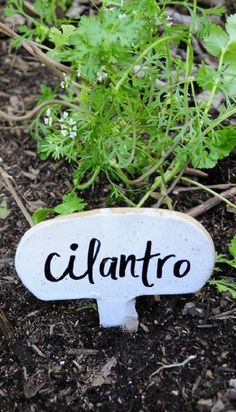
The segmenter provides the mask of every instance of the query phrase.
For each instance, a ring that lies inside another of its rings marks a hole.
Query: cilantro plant
[[[236,65],[235,61],[236,43],[236,14],[228,17],[224,28],[211,23],[211,15],[221,15],[224,10],[219,7],[208,9],[198,7],[197,2],[156,0],[105,1],[95,17],[86,16],[73,20],[64,18],[62,22],[56,19],[55,3],[42,0],[34,2],[40,17],[30,17],[31,27],[20,28],[21,34],[14,39],[15,43],[36,40],[51,62],[49,66],[61,79],[55,88],[42,87],[41,108],[30,127],[39,143],[39,150],[42,158],[64,159],[73,164],[73,190],[84,190],[92,186],[101,172],[109,180],[111,189],[110,198],[121,199],[129,205],[141,207],[155,190],[165,195],[170,184],[174,184],[182,175],[188,163],[195,168],[212,168],[236,146],[236,128],[225,122],[236,113]],[[206,49],[213,57],[217,67],[213,67],[205,62],[195,64],[193,42],[194,37],[200,37]],[[166,9],[178,5],[186,8],[191,18],[190,26],[176,24],[167,16]],[[26,15],[21,1],[9,0],[6,12],[16,11]],[[216,113],[213,109],[214,96],[220,91],[224,93],[225,99]],[[200,101],[195,97],[199,89],[210,91],[208,99]],[[67,1],[59,2],[64,10]],[[187,57],[181,58],[183,50]]]
[[[219,292],[228,292],[230,293],[232,297],[236,299],[236,282],[232,279],[230,280],[226,278],[219,278],[221,279],[216,279],[209,281],[210,284],[215,286]],[[229,252],[232,257],[232,259],[227,258],[227,256],[223,254],[218,254],[216,257],[216,263],[223,263],[228,265],[235,269],[236,269],[236,234],[229,245]]]

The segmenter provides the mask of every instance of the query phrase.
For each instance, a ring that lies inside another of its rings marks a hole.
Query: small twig
[[[236,314],[236,308],[231,310],[230,310],[219,314],[210,316],[209,319],[210,320],[224,320],[228,318],[235,318]]]
[[[6,113],[0,110],[0,119],[2,116],[3,120],[20,122],[25,121],[30,119],[46,106],[55,104],[59,104],[63,106],[79,110],[78,106],[75,105],[71,103],[58,99],[54,99],[46,101],[38,105],[33,109],[24,115],[20,116],[17,116]]]
[[[45,47],[33,41],[22,39],[22,37],[15,32],[6,25],[0,22],[0,32],[5,34],[11,38],[19,38],[21,41],[21,45],[35,58],[50,69],[54,74],[62,80],[64,79],[64,74],[73,74],[74,72],[72,68],[54,60],[46,54],[42,52],[41,48],[45,48]],[[75,81],[71,81],[72,87],[76,92],[81,89],[81,85]],[[80,77],[85,83],[90,83],[84,78]]]
[[[187,175],[191,175],[201,177],[208,177],[208,174],[200,170],[195,169],[188,167],[185,168],[185,172]]]
[[[176,194],[177,194],[181,192],[196,191],[204,190],[202,188],[198,187],[181,187],[179,186],[174,188],[176,189],[172,192]],[[207,185],[206,187],[213,189],[227,189],[235,186],[235,184],[228,183],[230,184],[225,184]]]
[[[29,50],[31,54],[35,57],[43,64],[44,64],[52,70],[56,75],[62,79],[64,78],[63,73],[71,74],[73,71],[70,67],[66,66],[65,65],[54,60],[44,53],[43,53],[39,47],[34,44],[36,43],[31,42],[30,45],[32,52]]]
[[[26,0],[24,0],[23,3],[25,11],[29,14],[33,16],[41,18],[40,17],[40,15],[36,8],[28,1]]]
[[[150,375],[150,379],[157,374],[162,370],[164,369],[168,369],[178,367],[182,367],[186,365],[189,362],[197,357],[196,355],[190,355],[189,357],[182,362],[178,363],[175,363],[167,365],[163,365],[160,367]]]
[[[72,355],[80,356],[81,355],[90,355],[94,356],[98,354],[100,351],[96,349],[92,349],[78,348],[68,348],[66,351],[67,354]]]
[[[197,184],[200,188],[205,190],[214,195],[215,197],[208,200],[198,206],[195,207],[184,212],[187,214],[193,217],[199,216],[201,214],[209,210],[217,205],[222,201],[223,201],[231,206],[231,207],[236,208],[236,205],[226,199],[233,197],[236,193],[236,185],[231,188],[219,194],[213,191],[205,186],[191,180],[191,183],[193,183]],[[191,179],[183,178],[181,179],[183,180],[188,181]]]
[[[13,186],[10,181],[10,177],[4,170],[0,165],[0,174],[7,188],[13,197],[17,205],[23,214],[27,221],[31,227],[34,226],[34,223],[31,217],[31,216],[25,207],[23,203]]]
[[[236,371],[236,369],[235,368],[223,367],[211,366],[211,368],[219,372],[227,372],[225,373],[231,372],[235,373]]]
[[[53,67],[56,71],[55,74],[59,75],[60,78],[63,72],[64,73],[70,74],[74,71],[71,68],[54,60],[47,55],[42,52],[38,46],[37,43],[29,40],[22,40],[22,39],[16,32],[11,29],[6,25],[2,23],[0,23],[0,32],[4,33],[6,35],[11,38],[17,38],[21,39],[22,41],[22,45],[29,53],[35,57],[41,62],[47,66],[49,66],[53,71]]]

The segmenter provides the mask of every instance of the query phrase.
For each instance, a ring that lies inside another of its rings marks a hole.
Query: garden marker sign
[[[209,278],[213,269],[215,252],[212,240],[208,233],[196,220],[181,213],[159,209],[116,208],[95,210],[49,220],[35,226],[25,233],[17,249],[15,263],[18,274],[25,286],[38,298],[44,300],[55,300],[89,298],[97,300],[100,324],[105,327],[125,325],[127,321],[132,320],[137,322],[137,314],[135,308],[135,297],[143,295],[182,294],[195,292],[201,288]]]

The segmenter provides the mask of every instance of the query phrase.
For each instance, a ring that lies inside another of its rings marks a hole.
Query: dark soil
[[[7,328],[0,333],[0,412],[57,411],[164,411],[192,411],[207,412],[236,411],[236,360],[235,353],[236,331],[236,309],[234,300],[227,294],[219,294],[207,284],[197,295],[154,298],[139,298],[137,302],[140,324],[138,331],[132,334],[115,328],[105,329],[99,327],[98,315],[89,301],[41,302],[27,291],[18,279],[14,269],[13,259],[18,242],[28,228],[28,224],[0,179],[0,202],[6,198],[10,209],[9,217],[0,221],[0,305],[11,324],[12,329]],[[36,143],[32,141],[26,128],[15,124],[1,123],[0,128],[0,164],[14,180],[14,184],[29,210],[56,203],[70,186],[70,170],[66,164],[38,160]],[[1,56],[0,63],[0,105],[5,111],[12,110],[19,112],[33,107],[40,83],[49,82],[47,71],[21,51],[14,55],[8,43],[3,37],[0,41]],[[229,242],[236,230],[235,215],[221,204],[198,219],[213,237],[217,251],[225,253]],[[209,184],[236,183],[236,157],[234,153],[209,174],[209,178],[201,181]],[[210,197],[200,190],[173,195],[175,210],[185,211]],[[85,194],[90,209],[104,206],[107,187],[105,182],[99,180],[93,191]],[[191,355],[195,355],[194,359],[179,367],[165,368],[153,375],[155,371],[163,365],[170,365],[183,362]],[[234,272],[225,267],[224,275],[235,276]]]

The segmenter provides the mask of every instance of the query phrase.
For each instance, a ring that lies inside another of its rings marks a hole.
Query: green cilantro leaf
[[[236,129],[232,126],[223,126],[225,127],[217,130],[210,136],[205,140],[193,151],[193,147],[190,147],[190,155],[191,161],[193,166],[199,168],[213,168],[219,160],[229,155],[229,154],[236,145]]]
[[[229,39],[229,37],[219,25],[216,25],[212,24],[210,30],[209,36],[205,38],[204,42],[206,50],[211,54],[216,57],[220,56],[222,51],[226,45]]]
[[[230,293],[233,298],[236,299],[236,283],[234,283],[222,278],[223,279],[217,280],[213,280],[209,281],[209,284],[214,285],[220,293]]]
[[[229,16],[228,16],[225,27],[226,27],[226,30],[229,35],[231,41],[236,41],[236,14],[234,14]]]
[[[0,204],[0,219],[5,219],[10,213],[10,209],[9,211],[8,206],[6,200],[3,200]]]
[[[215,82],[216,77],[217,75],[217,71],[214,69],[203,64],[202,65],[197,72],[196,76],[196,80],[198,84],[202,89],[207,90],[211,90]]]
[[[54,27],[50,29],[49,38],[51,42],[55,44],[55,48],[61,49],[63,46],[69,45],[70,38],[76,29],[73,25],[62,25],[60,30]]]
[[[36,224],[41,222],[47,219],[49,215],[53,210],[52,208],[43,208],[35,211],[32,216],[33,222]]]
[[[224,128],[217,130],[211,143],[212,143],[212,147],[217,151],[218,155],[218,159],[222,159],[227,156],[228,156],[231,151],[236,147],[236,128],[232,126],[224,126]]]
[[[38,98],[38,103],[40,103],[49,100],[53,99],[55,95],[55,88],[52,88],[46,85],[42,84],[41,86],[40,84],[40,94],[41,92],[39,99]]]
[[[232,239],[230,244],[229,247],[229,251],[234,258],[236,262],[236,234],[233,239]]]
[[[83,199],[78,197],[75,192],[71,192],[63,196],[63,202],[52,209],[57,213],[61,215],[66,215],[71,214],[75,212],[83,210],[85,208],[86,204]]]
[[[216,164],[218,159],[218,152],[212,146],[212,150],[209,150],[207,146],[200,146],[202,147],[197,147],[195,151],[194,151],[190,154],[192,166],[201,169],[213,168]]]

